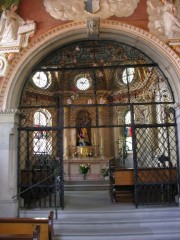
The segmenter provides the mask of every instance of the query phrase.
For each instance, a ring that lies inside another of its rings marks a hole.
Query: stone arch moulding
[[[61,46],[80,40],[87,39],[86,26],[86,21],[78,21],[62,25],[44,34],[31,43],[17,55],[10,67],[5,77],[0,95],[0,109],[4,110],[7,109],[14,109],[18,107],[22,88],[27,77],[33,67],[51,51]],[[167,77],[174,93],[175,99],[178,104],[180,101],[180,59],[176,53],[166,44],[159,39],[148,32],[136,27],[120,22],[108,20],[100,21],[99,39],[106,39],[118,41],[135,47],[143,52],[155,62],[156,62]]]

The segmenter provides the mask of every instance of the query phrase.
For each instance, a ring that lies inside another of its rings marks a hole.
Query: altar
[[[65,176],[64,174],[65,181],[70,180],[83,180],[83,177],[81,173],[80,172],[80,164],[90,164],[90,169],[87,175],[87,180],[102,180],[104,179],[102,175],[101,174],[101,169],[106,167],[109,165],[109,161],[113,158],[111,157],[70,157],[72,158],[65,159],[64,162],[64,168]]]

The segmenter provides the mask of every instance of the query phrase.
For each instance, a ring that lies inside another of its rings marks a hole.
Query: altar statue
[[[90,144],[90,142],[88,134],[87,128],[80,128],[78,134],[78,145],[81,146],[89,146]]]

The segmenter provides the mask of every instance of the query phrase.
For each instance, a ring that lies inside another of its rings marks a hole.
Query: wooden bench
[[[19,240],[17,239],[22,240],[40,240],[40,225],[36,225],[35,229],[32,234],[8,234],[10,233],[6,234],[0,234],[0,239],[3,240]]]
[[[118,169],[113,166],[110,166],[110,192],[111,200],[114,202],[134,202],[134,169]],[[140,178],[139,184],[155,184],[157,190],[154,190],[154,194],[159,195],[160,199],[162,196],[162,188],[166,186],[166,182],[168,182],[168,184],[172,183],[172,189],[176,185],[177,179],[177,172],[176,168],[150,168],[148,169],[138,169],[138,173],[137,174],[139,180]],[[142,192],[139,192],[139,197],[141,193]]]
[[[134,170],[132,169],[123,169],[121,170],[116,170],[112,172],[110,172],[110,192],[111,200],[114,202],[130,202],[134,201]]]
[[[53,211],[51,211],[48,218],[44,219],[45,218],[0,218],[0,233],[1,237],[3,235],[13,234],[14,235],[19,234],[23,234],[27,235],[28,234],[32,234],[38,224],[40,227],[40,240],[54,240],[53,218]]]

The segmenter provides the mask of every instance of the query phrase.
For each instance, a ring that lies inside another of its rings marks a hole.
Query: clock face
[[[40,88],[45,88],[49,87],[49,83],[47,75],[42,71],[38,71],[40,72],[36,72],[32,78],[35,85]]]
[[[76,83],[76,87],[80,90],[86,90],[90,88],[91,84],[90,80],[88,78],[84,77],[81,77],[77,79]]]

